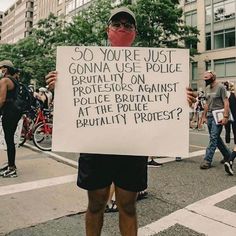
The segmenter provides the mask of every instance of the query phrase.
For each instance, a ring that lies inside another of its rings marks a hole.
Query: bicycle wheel
[[[52,141],[52,123],[47,122],[45,123],[39,123],[35,128],[33,135],[33,141],[36,147],[37,147],[41,150],[46,151],[51,151]]]
[[[27,137],[26,139],[27,133],[27,131],[25,127],[23,125],[22,128],[20,139],[19,142],[19,146],[23,146],[26,141]]]

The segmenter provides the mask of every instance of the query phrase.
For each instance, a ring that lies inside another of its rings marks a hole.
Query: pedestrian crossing
[[[236,236],[236,213],[217,207],[216,204],[236,195],[236,186],[196,202],[184,208],[170,214],[157,221],[143,227],[139,229],[138,234],[140,236],[148,236],[155,235],[164,230],[168,229],[168,228],[177,224],[187,227],[199,233],[204,234],[210,236],[223,236],[221,235],[230,236]]]

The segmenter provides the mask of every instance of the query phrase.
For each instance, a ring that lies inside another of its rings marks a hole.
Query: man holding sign
[[[119,210],[120,230],[122,235],[132,236],[133,235],[137,235],[137,225],[136,204],[137,192],[141,191],[147,188],[147,156],[140,156],[105,154],[95,154],[81,153],[79,161],[78,186],[87,190],[89,202],[86,214],[86,234],[89,236],[100,235],[103,223],[103,214],[108,198],[111,184],[114,183],[115,187],[116,200]],[[135,14],[126,7],[121,7],[113,10],[108,21],[107,34],[111,46],[116,47],[130,47],[135,39],[137,32]],[[49,73],[46,77],[46,81],[50,88],[54,88],[55,82],[57,78],[57,72],[54,71]],[[187,99],[190,105],[195,101],[195,96],[189,88],[187,91]],[[118,122],[118,117],[112,118],[117,120]],[[103,97],[104,100],[109,98]],[[120,77],[120,81],[124,78]]]

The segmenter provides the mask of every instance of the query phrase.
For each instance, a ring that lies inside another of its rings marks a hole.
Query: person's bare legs
[[[122,236],[136,236],[137,234],[137,224],[136,205],[137,194],[138,193],[134,192],[127,191],[116,186],[115,187],[116,201],[119,211],[119,223],[120,231]]]
[[[92,191],[88,191],[88,208],[86,214],[86,235],[89,236],[99,236],[101,235],[101,231],[103,224],[103,219],[105,207],[106,206],[110,191],[110,185],[109,187],[102,189]]]
[[[113,182],[110,187],[110,191],[107,203],[108,205],[111,204],[112,204],[112,200],[116,198],[113,198],[115,191],[115,187]]]

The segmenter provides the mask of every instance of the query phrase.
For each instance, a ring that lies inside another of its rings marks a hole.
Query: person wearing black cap
[[[1,76],[0,83],[0,107],[2,114],[2,125],[4,133],[4,137],[6,142],[7,148],[8,163],[0,168],[0,176],[7,178],[8,177],[17,177],[15,161],[16,150],[14,140],[14,136],[17,126],[18,122],[20,119],[22,114],[16,109],[12,102],[12,101],[16,96],[16,85],[13,81],[18,78],[16,75],[16,71],[12,62],[8,60],[0,61],[0,78]],[[14,78],[15,79],[9,79]]]
[[[136,205],[137,193],[146,189],[147,187],[147,157],[141,156],[116,155],[104,154],[92,154],[85,153],[80,154],[79,163],[79,167],[77,185],[82,188],[86,189],[88,192],[88,208],[86,214],[86,235],[91,236],[100,235],[103,224],[103,220],[104,212],[108,198],[111,184],[114,183],[116,200],[119,212],[119,223],[121,235],[126,236],[133,236],[137,235],[137,224]],[[126,7],[121,7],[113,10],[108,21],[107,34],[110,45],[118,47],[131,46],[135,39],[137,32],[137,25],[134,13]],[[49,87],[54,88],[57,77],[57,71],[52,71],[45,78]],[[189,103],[195,100],[195,99],[191,91],[187,91],[187,98]]]

